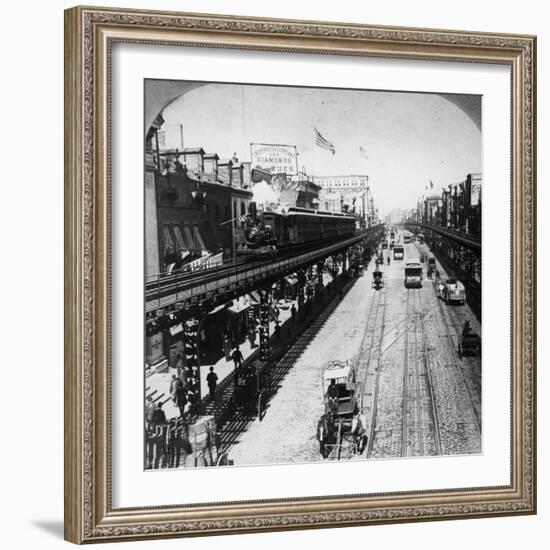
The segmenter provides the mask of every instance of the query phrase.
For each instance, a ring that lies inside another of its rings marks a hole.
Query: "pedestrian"
[[[197,412],[198,402],[197,396],[195,392],[191,389],[190,388],[187,392],[187,400],[189,404],[189,411],[191,414],[195,414]]]
[[[162,408],[162,404],[160,401],[157,405],[157,407],[154,411],[152,417],[152,424],[156,426],[162,425],[166,423],[166,417],[165,413]]]
[[[170,382],[169,393],[171,395],[173,400],[175,401],[175,394],[178,388],[179,387],[183,386],[183,383],[180,378],[179,378],[174,374],[173,374]]]
[[[187,403],[186,393],[183,384],[181,384],[176,387],[174,395],[174,404],[179,408],[181,418],[184,418],[185,407]]]
[[[217,374],[214,372],[214,368],[210,367],[209,371],[210,371],[207,376],[207,384],[209,388],[209,391],[211,400],[214,400],[215,396],[215,394],[218,378]]]
[[[228,334],[226,330],[223,335],[223,347],[224,355],[227,362],[231,359],[231,354],[230,356],[231,350],[230,339]]]
[[[297,310],[296,309],[295,304],[292,304],[291,311],[291,318],[293,322],[295,321],[296,317]]]
[[[330,384],[327,390],[327,397],[329,405],[330,410],[334,412],[337,410],[338,406],[339,394],[339,390],[335,380],[336,379],[332,379]]]
[[[154,403],[151,397],[149,396],[146,401],[145,413],[146,423],[147,428],[149,428],[152,422],[155,408]]]
[[[277,319],[276,324],[274,330],[274,334],[275,338],[279,343],[281,340],[281,328],[280,323]]]
[[[256,341],[256,332],[255,328],[251,326],[248,333],[248,337],[250,342],[251,347],[253,350],[256,346],[257,348]]]
[[[231,356],[234,362],[235,368],[236,369],[242,367],[243,360],[244,360],[243,356],[238,345],[237,346]]]
[[[180,437],[180,432],[181,428],[179,428],[174,417],[169,422],[167,438],[167,442],[168,468],[179,467],[181,450]]]
[[[389,266],[390,264],[390,260],[391,262],[390,257],[388,254],[387,261],[387,265]]]

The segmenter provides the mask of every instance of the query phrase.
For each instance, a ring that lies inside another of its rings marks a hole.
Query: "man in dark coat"
[[[242,354],[239,348],[239,346],[238,345],[234,351],[233,350],[232,356],[231,356],[234,362],[235,368],[236,369],[242,367],[242,364],[244,359]]]
[[[162,409],[162,404],[160,401],[157,405],[157,407],[153,413],[152,420],[152,424],[154,425],[158,425],[165,424],[166,422],[166,417],[165,413]]]
[[[176,385],[174,396],[174,403],[178,408],[180,412],[180,416],[183,418],[184,417],[185,407],[187,403],[186,392],[182,383]]]
[[[207,382],[209,389],[210,396],[211,400],[214,400],[215,396],[215,394],[218,378],[217,374],[214,372],[214,368],[210,367],[210,371],[207,376]]]

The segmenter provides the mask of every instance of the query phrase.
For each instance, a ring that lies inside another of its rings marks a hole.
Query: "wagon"
[[[357,385],[355,364],[351,366],[348,361],[331,360],[326,365],[323,373],[322,382],[325,405],[325,412],[318,421],[317,436],[320,446],[320,452],[323,457],[331,459],[351,458],[355,455],[362,454],[366,447],[367,439],[366,418],[359,409],[356,390]]]
[[[372,288],[376,289],[377,290],[381,289],[384,285],[383,276],[383,272],[376,269],[373,273],[372,284]]]
[[[429,257],[427,261],[427,266],[428,264],[427,271],[427,275],[430,279],[435,272],[436,270],[436,261],[434,257]]]
[[[462,335],[458,349],[459,357],[467,356],[481,356],[481,339],[479,335],[473,332],[467,332],[462,334]]]
[[[349,361],[331,360],[326,365],[323,374],[322,381],[323,391],[325,402],[325,412],[330,411],[334,414],[336,421],[341,421],[345,424],[351,426],[351,421],[357,406],[355,390],[356,390],[356,370],[354,366],[350,365]]]

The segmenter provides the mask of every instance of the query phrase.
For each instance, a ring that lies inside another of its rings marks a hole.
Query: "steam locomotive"
[[[253,208],[247,219],[244,233],[245,247],[239,251],[241,255],[250,255],[258,257],[274,256],[280,251],[297,245],[320,240],[324,241],[353,235],[356,228],[356,220],[354,216],[343,213],[331,213],[296,207],[291,207],[285,210],[267,211],[257,215]]]

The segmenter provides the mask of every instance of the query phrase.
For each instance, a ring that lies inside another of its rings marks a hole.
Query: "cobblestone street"
[[[331,311],[321,315],[280,361],[292,361],[293,365],[270,403],[262,421],[255,419],[227,452],[236,465],[286,463],[322,460],[316,435],[317,422],[324,411],[323,393],[321,379],[326,361],[333,359],[357,361],[360,392],[359,401],[367,420],[368,445],[366,451],[353,459],[402,457],[442,454],[469,454],[481,452],[481,366],[479,357],[458,357],[457,348],[464,321],[468,319],[475,333],[481,334],[480,326],[468,305],[447,305],[437,297],[434,283],[427,278],[424,264],[422,289],[406,289],[403,283],[405,261],[418,261],[419,254],[429,254],[427,245],[405,244],[405,260],[383,264],[385,287],[377,291],[371,285],[374,261]],[[447,275],[439,262],[437,267],[442,277]],[[384,251],[385,259],[391,251]]]

